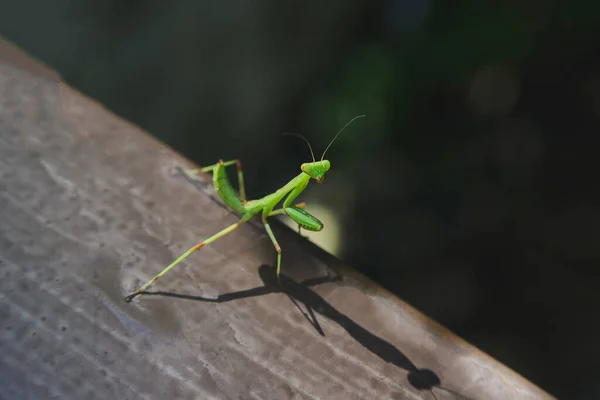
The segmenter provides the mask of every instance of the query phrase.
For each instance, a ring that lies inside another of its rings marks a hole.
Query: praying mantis
[[[306,205],[302,203],[293,204],[294,200],[304,191],[310,180],[314,179],[318,183],[322,183],[331,165],[329,160],[324,159],[325,154],[342,131],[355,120],[367,115],[358,115],[344,125],[333,138],[324,151],[319,161],[315,160],[314,153],[308,140],[301,135],[297,135],[305,141],[308,145],[313,161],[301,164],[301,173],[279,189],[272,193],[256,200],[246,200],[242,166],[239,160],[224,161],[202,168],[187,170],[187,174],[195,174],[212,171],[214,188],[226,205],[242,215],[241,219],[189,249],[146,283],[124,298],[125,302],[130,302],[144,291],[161,277],[190,255],[205,246],[230,233],[257,214],[261,214],[264,227],[277,253],[277,266],[276,271],[278,283],[281,269],[282,250],[266,218],[285,213],[301,228],[311,231],[321,231],[324,226],[320,220],[306,211]],[[226,174],[225,168],[236,164],[238,177],[239,197],[234,189]],[[276,205],[285,198],[281,208],[275,209]]]

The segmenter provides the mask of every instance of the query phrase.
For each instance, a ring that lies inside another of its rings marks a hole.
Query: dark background
[[[339,128],[356,114],[370,114],[347,129],[327,154],[333,166],[324,184],[311,186],[304,197],[328,226],[314,240],[438,321],[554,395],[566,399],[600,399],[600,328],[598,324],[600,272],[600,196],[598,189],[597,138],[600,126],[600,3],[596,1],[505,0],[501,1],[364,0],[286,1],[113,0],[83,1],[3,0],[0,9],[0,33],[58,71],[65,80],[204,166],[222,159],[240,158],[244,162],[246,185],[250,197],[260,197],[291,179],[310,156],[304,142],[278,134],[287,131],[303,133],[311,140],[318,156]]]

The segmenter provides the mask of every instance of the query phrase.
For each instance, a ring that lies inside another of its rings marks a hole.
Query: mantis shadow
[[[141,292],[145,295],[156,295],[191,300],[216,303],[222,303],[240,299],[266,295],[273,293],[285,293],[321,336],[326,336],[319,323],[314,313],[315,312],[335,322],[347,331],[350,336],[367,349],[388,363],[392,363],[408,372],[407,380],[417,390],[431,390],[436,387],[460,397],[465,397],[441,386],[441,381],[437,374],[431,370],[424,368],[420,369],[404,354],[392,344],[368,331],[332,306],[319,295],[309,288],[325,283],[341,281],[342,277],[338,275],[313,278],[297,282],[281,273],[280,278],[281,286],[277,280],[274,268],[267,265],[261,265],[258,270],[263,286],[240,291],[223,294],[215,298],[209,298],[161,291],[151,292]],[[298,303],[305,305],[308,312],[304,312]]]

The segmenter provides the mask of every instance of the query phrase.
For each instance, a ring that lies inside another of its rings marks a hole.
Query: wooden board
[[[122,300],[125,294],[157,273],[184,250],[238,219],[218,200],[206,175],[193,185],[173,169],[174,164],[192,165],[179,155],[69,87],[39,65],[29,69],[17,53],[4,51],[0,57],[0,314],[0,399],[165,399],[548,399],[549,395],[286,228],[278,223],[273,227],[283,249],[283,283],[289,293],[282,293],[274,283],[275,250],[258,222],[250,223],[198,252],[159,281],[152,289],[163,294],[141,296],[129,305]],[[341,280],[327,272],[332,268],[342,271]]]

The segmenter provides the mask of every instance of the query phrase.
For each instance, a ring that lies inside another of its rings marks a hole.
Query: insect
[[[299,135],[308,145],[313,161],[301,164],[301,173],[273,193],[256,200],[246,200],[242,166],[239,160],[224,161],[202,168],[188,170],[187,174],[195,174],[212,171],[213,175],[213,182],[216,192],[231,209],[242,214],[241,219],[188,250],[141,287],[125,297],[125,302],[130,302],[157,280],[190,255],[210,243],[228,234],[260,212],[265,229],[273,244],[277,253],[277,276],[278,282],[281,268],[281,248],[277,241],[267,220],[271,216],[285,214],[298,224],[299,230],[301,228],[312,231],[322,231],[324,224],[305,210],[306,205],[302,203],[292,204],[297,197],[303,192],[311,179],[316,180],[318,184],[323,182],[326,174],[330,168],[330,161],[323,158],[327,151],[343,130],[354,121],[359,118],[365,117],[365,115],[358,115],[345,124],[337,133],[325,149],[320,160],[316,162],[312,148],[307,139]],[[224,168],[233,165],[237,166],[239,197],[230,182]],[[276,205],[285,198],[281,208],[275,209]]]

